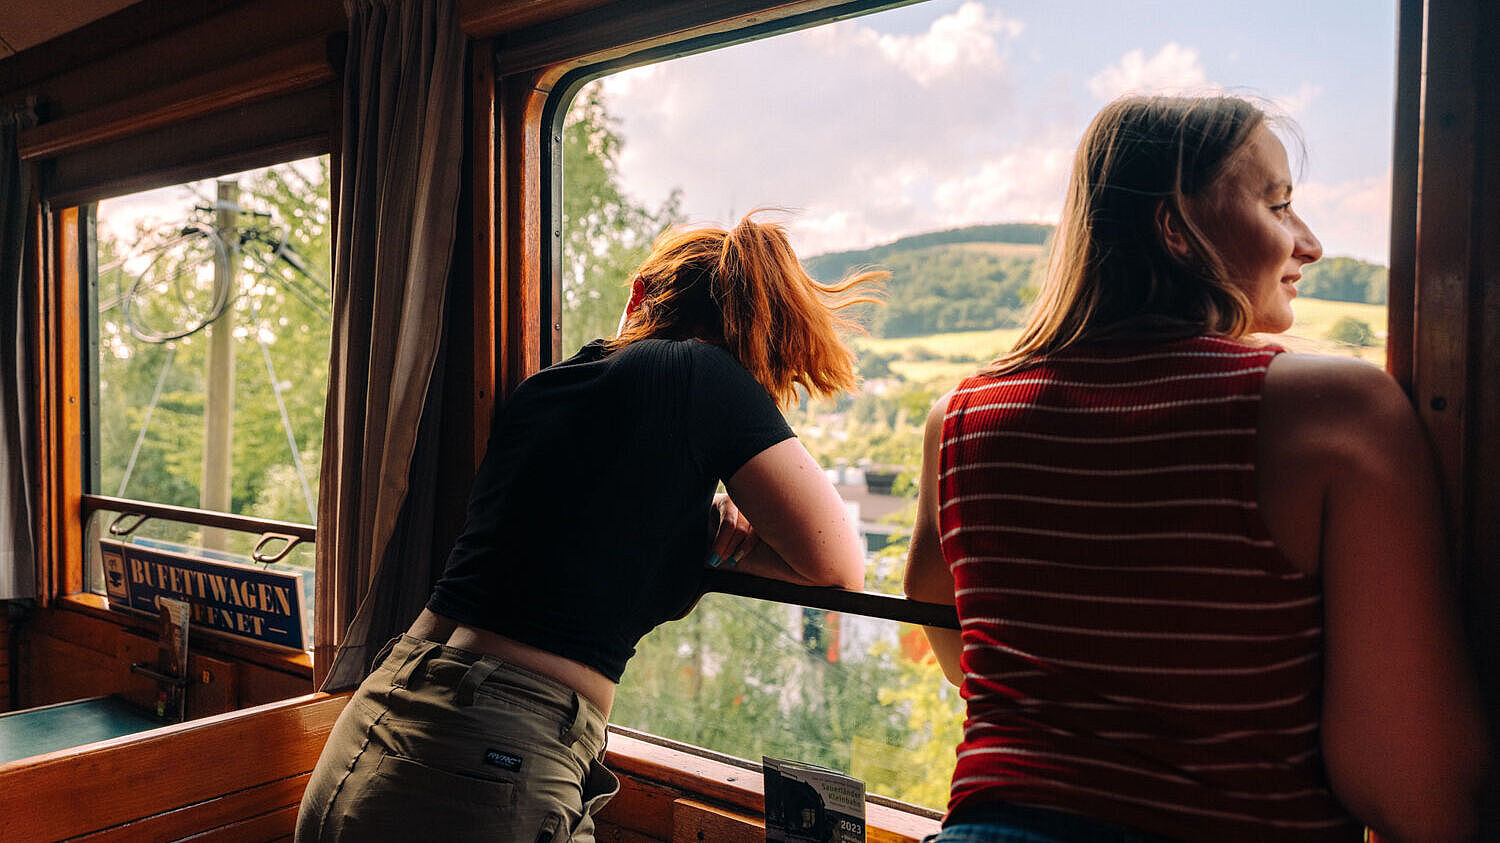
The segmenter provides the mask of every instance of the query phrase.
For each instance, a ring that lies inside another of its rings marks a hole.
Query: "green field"
[[[1019,328],[951,333],[899,338],[858,338],[854,342],[855,347],[886,355],[898,355],[890,364],[894,371],[910,382],[921,383],[951,384],[972,373],[984,362],[1010,348],[1020,334]],[[1386,353],[1386,308],[1382,305],[1331,301],[1300,297],[1293,304],[1296,320],[1290,332],[1270,338],[1292,350],[1357,357],[1383,367]],[[1336,320],[1349,315],[1369,325],[1376,333],[1375,345],[1362,347],[1336,342],[1326,337]],[[973,362],[952,362],[949,357],[972,356]]]

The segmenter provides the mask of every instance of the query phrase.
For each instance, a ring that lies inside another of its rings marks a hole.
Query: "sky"
[[[1292,119],[1303,142],[1291,142],[1296,207],[1324,243],[1325,253],[1387,263],[1396,12],[1394,0],[1263,0],[1255,2],[1073,0],[933,1],[625,71],[602,79],[605,100],[625,141],[618,168],[626,192],[651,207],[679,187],[689,221],[730,223],[754,207],[782,207],[793,244],[803,256],[882,244],[904,235],[972,224],[1017,221],[1056,221],[1074,148],[1087,123],[1102,105],[1125,92],[1197,93],[1227,91],[1266,99]]]

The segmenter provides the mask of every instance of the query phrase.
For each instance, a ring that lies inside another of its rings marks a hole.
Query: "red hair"
[[[853,389],[857,382],[853,354],[838,335],[839,330],[860,330],[859,325],[836,312],[858,302],[879,302],[873,286],[890,273],[874,270],[855,271],[834,284],[823,284],[808,276],[791,247],[782,225],[753,220],[754,210],[729,231],[715,227],[673,228],[660,236],[636,274],[644,288],[642,299],[620,334],[608,343],[611,350],[645,338],[700,339],[726,348],[783,408],[795,400],[797,385],[819,397]]]

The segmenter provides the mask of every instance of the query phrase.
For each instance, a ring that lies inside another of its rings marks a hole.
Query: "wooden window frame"
[[[223,20],[204,18],[198,24],[126,50],[179,49],[202,66],[199,73],[140,93],[129,92],[130,77],[99,83],[99,73],[126,60],[119,52],[50,80],[45,88],[56,98],[41,105],[61,114],[22,134],[19,145],[23,161],[36,162],[43,177],[43,210],[35,229],[40,246],[32,271],[41,281],[37,318],[42,331],[36,397],[40,434],[38,537],[38,606],[74,612],[138,631],[155,627],[153,622],[108,609],[105,599],[86,590],[84,538],[89,496],[87,455],[90,372],[85,262],[90,259],[83,209],[98,199],[334,151],[338,110],[333,62],[339,42],[321,35],[217,66],[205,52],[223,38]],[[215,636],[209,649],[243,662],[312,680],[312,655]],[[20,68],[42,79],[46,69]],[[233,14],[254,16],[255,10],[241,8]]]

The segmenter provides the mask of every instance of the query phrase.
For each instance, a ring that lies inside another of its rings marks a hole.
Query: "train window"
[[[944,0],[910,6],[623,70],[584,84],[569,106],[562,131],[562,354],[614,329],[632,267],[661,227],[678,220],[729,223],[756,207],[776,207],[809,271],[826,281],[867,263],[891,269],[887,305],[864,313],[869,335],[855,338],[864,382],[858,395],[794,407],[788,418],[858,514],[871,556],[869,587],[894,593],[912,513],[922,422],[933,399],[1013,342],[1037,287],[1076,141],[1099,106],[1125,92],[1228,92],[1260,97],[1289,118],[1297,207],[1324,243],[1325,258],[1305,270],[1288,347],[1384,362],[1396,13],[1391,0],[1335,9],[1282,0],[1247,5],[1160,0],[1149,7],[1080,0],[1042,5]],[[945,689],[908,626],[718,597],[645,640],[620,689],[615,721],[732,754],[827,752],[834,766],[925,770],[918,785],[869,772],[875,791],[939,807],[945,796],[921,788],[951,762],[952,735],[930,734],[919,705],[958,705],[956,698],[904,694],[909,682]]]
[[[243,516],[262,521],[314,523],[331,322],[329,162],[325,156],[103,200],[81,214],[92,234],[84,259],[89,290],[88,361],[88,491],[93,494]],[[131,533],[129,542],[161,550],[248,564],[260,534],[153,517]],[[96,539],[107,535],[119,512],[103,510],[91,520],[86,580],[91,590],[111,594]],[[272,566],[299,572],[309,628],[313,577],[312,546],[303,544]]]

